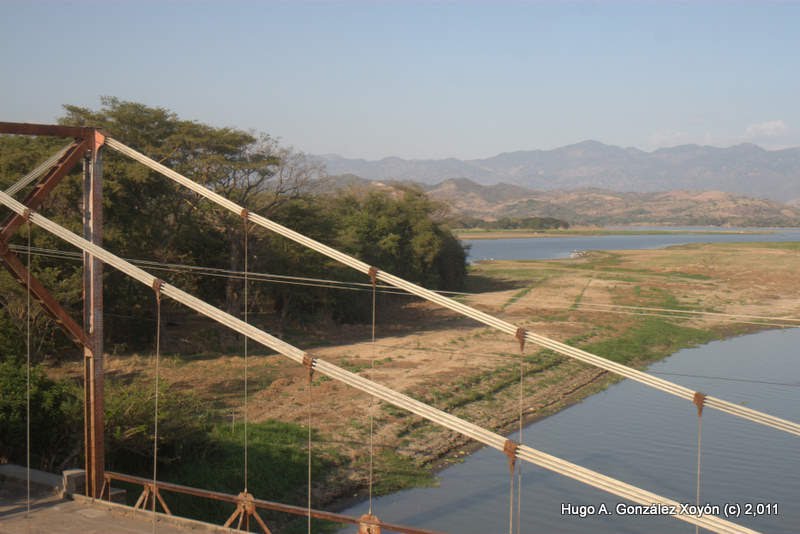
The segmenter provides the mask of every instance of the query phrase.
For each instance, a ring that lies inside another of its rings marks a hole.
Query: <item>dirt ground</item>
[[[800,312],[800,244],[696,244],[656,250],[594,252],[577,259],[541,261],[497,261],[477,263],[470,272],[469,295],[457,297],[465,303],[548,337],[580,346],[621,336],[649,318],[658,317],[670,323],[712,332],[715,337],[725,337],[759,329],[797,325]],[[379,305],[376,343],[370,343],[370,324],[316,330],[309,345],[292,340],[310,353],[495,431],[508,431],[518,424],[521,350],[515,339],[431,304],[408,297],[391,297],[393,301]],[[378,402],[350,387],[315,375],[309,404],[306,369],[280,356],[260,354],[248,358],[248,379],[251,391],[249,417],[255,421],[274,419],[305,425],[311,407],[312,423],[327,444],[352,461],[339,475],[351,485],[364,484],[370,412],[375,418],[375,446],[399,452],[432,469],[464,457],[472,445],[466,440]],[[526,420],[546,416],[603,388],[615,379],[601,370],[529,346],[525,348],[524,413]],[[162,366],[162,376],[175,387],[183,388],[241,418],[244,360],[240,354],[167,357]],[[111,377],[152,373],[151,356],[109,356],[105,367]],[[641,366],[680,347],[665,345],[664,350],[641,355],[634,363]],[[59,371],[78,375],[78,366]]]

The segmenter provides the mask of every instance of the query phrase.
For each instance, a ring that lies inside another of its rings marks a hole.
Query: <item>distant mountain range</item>
[[[345,158],[334,155],[318,156],[332,175],[351,174],[372,180],[393,180],[435,184],[451,178],[466,178],[479,185],[508,184],[536,190],[567,190],[595,188],[619,192],[650,192],[683,190],[702,191],[713,190],[800,204],[800,147],[770,151],[752,144],[742,144],[726,148],[694,145],[685,145],[648,152],[637,149],[612,146],[595,141],[586,141],[552,150],[537,150],[510,152],[484,159],[462,160],[453,158],[433,160],[409,160],[393,157],[372,161]]]
[[[451,217],[457,221],[472,218],[494,220],[504,217],[552,217],[567,221],[574,225],[645,225],[754,226],[800,226],[800,206],[719,191],[618,192],[596,188],[538,191],[512,184],[482,185],[464,178],[446,180],[434,185],[392,181],[371,181],[349,174],[329,177],[317,185],[317,192],[324,193],[345,189],[377,189],[392,192],[404,185],[415,185],[425,190],[430,197],[449,205]]]
[[[650,225],[748,226],[800,226],[800,207],[792,206],[768,199],[760,199],[718,191],[618,192],[594,188],[547,191],[531,191],[516,185],[502,184],[483,186],[465,179],[456,179],[446,181],[429,188],[428,195],[449,205],[456,215],[486,219],[496,219],[502,217],[554,217],[574,224],[605,225],[625,225],[629,224]]]

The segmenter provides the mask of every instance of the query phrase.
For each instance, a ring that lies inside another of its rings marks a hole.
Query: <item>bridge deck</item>
[[[110,532],[125,534],[137,534],[152,533],[152,517],[149,512],[134,511],[129,507],[101,501],[93,501],[85,497],[77,496],[72,499],[62,499],[52,487],[33,483],[31,487],[32,494],[30,515],[26,515],[26,485],[24,481],[3,476],[0,480],[0,534],[73,534],[77,532],[84,534],[106,534]],[[185,534],[189,532],[232,532],[228,529],[194,521],[164,516],[159,513],[157,529],[158,534]]]
[[[124,511],[117,507],[103,503],[82,502],[70,500],[52,500],[33,503],[30,518],[26,517],[24,499],[14,505],[16,510],[0,511],[0,534],[24,534],[29,532],[33,534],[73,534],[77,532],[84,534],[106,534],[110,532],[125,534],[152,533],[152,518],[145,512]],[[158,534],[185,534],[189,532],[210,532],[223,530],[193,526],[182,526],[159,521],[157,528]]]

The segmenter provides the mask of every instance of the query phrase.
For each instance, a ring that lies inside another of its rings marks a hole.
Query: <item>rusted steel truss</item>
[[[256,517],[256,509],[270,510],[289,514],[308,517],[309,513],[307,508],[253,498],[251,494],[243,492],[237,495],[200,489],[167,482],[157,481],[154,489],[153,480],[136,476],[106,471],[104,489],[102,497],[110,499],[111,482],[114,480],[142,486],[144,488],[150,487],[148,496],[153,494],[160,495],[160,491],[185,494],[194,496],[234,504],[236,508],[224,526],[230,526],[236,518],[240,518],[239,529],[242,525],[241,520],[244,514],[252,513]],[[410,534],[437,534],[437,531],[429,530],[383,522],[374,516],[367,519],[313,509],[309,512],[312,518],[347,524],[372,527],[374,532],[378,532],[382,530]],[[269,533],[269,529],[263,522],[257,520],[265,533]],[[163,501],[159,500],[166,513],[171,516]],[[143,499],[140,495],[139,502]]]
[[[9,249],[10,240],[21,225],[25,224],[25,216],[14,214],[5,221],[0,232],[0,255],[3,265],[21,285],[25,287],[72,340],[83,347],[85,368],[84,379],[85,458],[87,495],[95,497],[100,495],[103,482],[104,462],[103,366],[102,345],[102,271],[95,259],[84,257],[84,326],[80,326],[36,278],[31,275],[18,256]],[[73,138],[74,142],[44,175],[23,201],[29,210],[37,210],[47,197],[71,170],[81,161],[84,166],[84,237],[100,245],[102,218],[101,190],[102,170],[100,152],[106,138],[95,128],[0,122],[0,134],[47,136]]]
[[[30,285],[31,294],[66,332],[69,337],[84,348],[84,392],[86,479],[87,495],[97,498],[110,497],[112,480],[141,485],[143,489],[135,504],[134,509],[155,509],[157,503],[165,514],[173,515],[160,491],[186,494],[233,504],[236,508],[223,526],[249,529],[251,517],[265,534],[272,532],[258,513],[258,509],[268,510],[358,526],[360,532],[379,533],[383,530],[411,534],[437,534],[433,531],[383,522],[376,517],[367,514],[358,518],[350,516],[258,499],[246,492],[233,495],[147,479],[104,470],[104,455],[102,317],[102,263],[90,256],[84,255],[84,279],[83,290],[84,306],[83,327],[79,326],[39,281],[31,275],[19,257],[9,249],[9,240],[26,220],[26,216],[14,214],[5,221],[0,233],[0,255],[6,268],[23,287]],[[76,164],[83,161],[84,171],[84,238],[101,246],[102,234],[102,163],[99,152],[106,138],[95,128],[0,122],[0,134],[50,136],[72,138],[76,140],[45,174],[23,202],[29,210],[36,210]]]
[[[34,210],[40,206],[46,197],[72,168],[84,157],[88,144],[81,140],[75,142],[62,157],[45,175],[23,202],[29,209]],[[41,304],[45,310],[66,332],[73,341],[84,347],[90,347],[89,338],[82,329],[35,277],[30,276],[31,293]],[[29,277],[27,270],[18,256],[9,249],[9,242],[14,233],[25,221],[21,215],[13,214],[4,222],[0,235],[0,255],[3,259],[5,268],[26,288]],[[4,131],[2,125],[6,123],[0,123],[0,133]]]

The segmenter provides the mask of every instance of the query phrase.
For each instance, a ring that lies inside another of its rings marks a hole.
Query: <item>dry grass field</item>
[[[745,244],[696,244],[653,250],[591,252],[582,258],[566,260],[481,262],[471,267],[469,294],[457,297],[465,303],[536,332],[640,368],[683,347],[766,328],[797,324],[784,319],[800,317],[800,243],[751,243]],[[292,341],[312,354],[496,431],[510,430],[517,421],[521,358],[524,363],[524,412],[527,420],[545,416],[600,390],[616,379],[612,375],[534,346],[526,346],[522,357],[517,340],[450,312],[407,296],[392,296],[378,307],[377,341],[372,345],[370,325],[350,325],[334,328],[319,327]],[[305,426],[310,406],[312,425],[319,433],[317,446],[336,451],[342,465],[337,477],[341,484],[330,484],[331,498],[341,498],[342,489],[363,486],[367,475],[369,413],[374,414],[378,478],[390,479],[399,472],[434,469],[465,456],[471,445],[468,441],[320,375],[315,375],[309,396],[305,369],[280,356],[259,352],[248,359],[250,395],[249,418],[253,421],[279,420]],[[235,423],[241,421],[244,360],[240,354],[167,355],[162,364],[163,377],[174,388],[188,391]],[[109,377],[150,376],[152,357],[148,355],[109,356],[106,363]],[[53,372],[79,375],[79,364],[66,364]],[[405,484],[395,479],[386,489]]]

